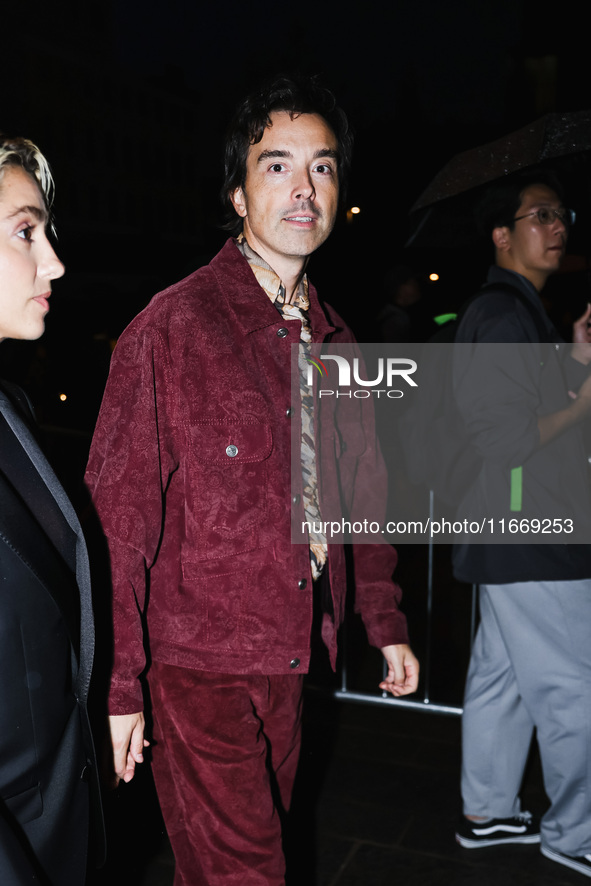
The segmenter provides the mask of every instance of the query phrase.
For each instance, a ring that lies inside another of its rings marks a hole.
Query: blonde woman
[[[78,519],[64,491],[36,443],[33,418],[25,394],[17,387],[0,381],[0,883],[4,886],[23,886],[32,882],[54,886],[83,886],[86,874],[89,810],[89,785],[96,773],[86,709],[94,642],[87,554]],[[7,139],[0,135],[0,339],[36,340],[43,334],[45,317],[50,309],[52,281],[65,272],[48,238],[53,181],[46,161],[35,145],[24,139]]]

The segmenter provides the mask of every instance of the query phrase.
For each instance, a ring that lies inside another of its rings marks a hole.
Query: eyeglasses
[[[567,228],[573,225],[576,219],[576,214],[573,210],[562,208],[557,209],[552,207],[544,207],[522,216],[512,219],[515,221],[536,216],[540,224],[545,225],[552,225],[557,217]]]

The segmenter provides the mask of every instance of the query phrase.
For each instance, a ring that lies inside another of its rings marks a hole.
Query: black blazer
[[[89,782],[96,783],[96,764],[86,709],[94,649],[94,631],[87,551],[79,521],[68,498],[37,444],[25,395],[15,387],[4,382],[0,386],[0,883],[4,886],[23,886],[36,876],[39,883],[54,886],[83,886],[85,878],[89,813]]]

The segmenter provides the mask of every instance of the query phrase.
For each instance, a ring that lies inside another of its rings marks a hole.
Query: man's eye
[[[33,241],[32,240],[33,232],[33,227],[29,225],[17,232],[17,236],[29,242]]]
[[[331,174],[332,172],[332,167],[327,164],[320,164],[316,167],[316,171],[322,174]]]
[[[550,224],[554,218],[554,214],[550,209],[542,209],[538,210],[537,214],[539,221],[543,224]]]
[[[280,172],[284,171],[284,165],[279,163],[275,163],[270,167],[270,171],[275,172]]]

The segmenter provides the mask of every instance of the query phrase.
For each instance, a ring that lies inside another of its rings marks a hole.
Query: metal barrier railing
[[[438,702],[431,697],[431,683],[433,660],[432,650],[433,644],[434,546],[431,538],[428,545],[427,570],[427,589],[425,623],[425,650],[421,664],[421,681],[422,699],[393,698],[388,692],[375,693],[351,690],[348,684],[348,663],[347,620],[343,627],[342,647],[343,651],[339,674],[340,687],[329,692],[334,698],[348,702],[398,707],[431,713],[461,715],[463,711],[462,706]],[[471,591],[470,630],[468,640],[470,650],[475,636],[477,624],[477,594],[478,586],[473,584]],[[434,494],[430,491],[430,518],[434,518]],[[387,667],[384,661],[382,667],[383,679],[386,675]]]

